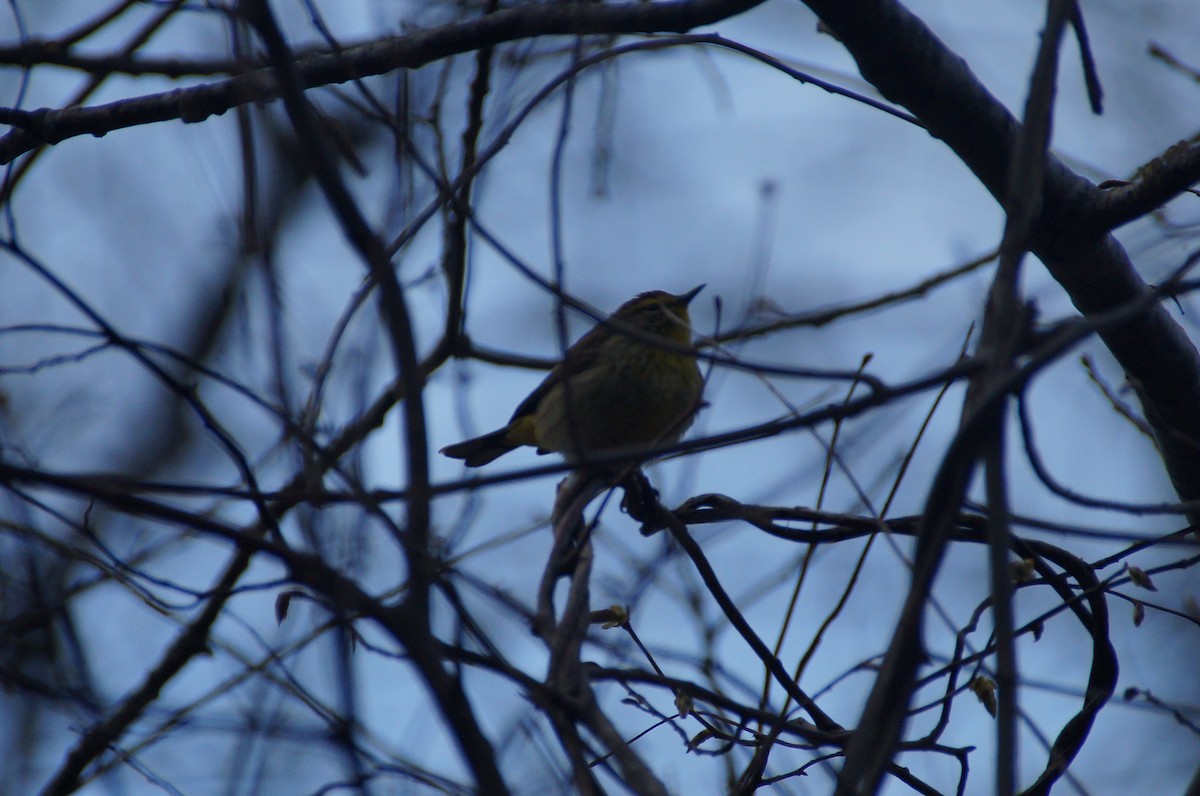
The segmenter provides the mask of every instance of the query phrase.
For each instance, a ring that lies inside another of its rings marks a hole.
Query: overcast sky
[[[698,334],[861,300],[904,288],[995,248],[1004,219],[995,202],[946,147],[919,128],[721,49],[689,47],[623,57],[605,75],[616,87],[611,138],[605,132],[601,69],[578,81],[560,187],[565,288],[605,313],[645,289],[679,292],[707,283],[692,309]],[[199,298],[220,287],[232,265],[243,191],[233,113],[194,125],[166,123],[66,141],[44,152],[15,195],[10,214],[20,243],[127,335],[174,346],[194,335]],[[1064,45],[1053,147],[1066,164],[1093,180],[1130,177],[1137,167],[1196,130],[1200,86],[1146,53],[1151,43],[1200,68],[1200,19],[1193,0],[1084,3],[1105,99],[1103,116],[1088,111],[1074,39]],[[1,371],[3,452],[60,471],[123,471],[135,462],[162,477],[228,486],[237,476],[211,440],[157,469],[142,459],[172,424],[154,410],[165,394],[128,356],[112,351],[28,373]],[[1100,345],[1091,340],[1044,372],[1029,394],[1040,453],[1055,476],[1082,493],[1146,504],[1174,496],[1150,441],[1112,411],[1078,360],[1089,353],[1102,379],[1120,389],[1121,371]],[[728,354],[780,366],[848,371],[872,354],[869,372],[894,384],[950,365],[979,317],[991,270],[982,269],[914,302],[818,328],[803,328],[736,345]],[[287,371],[302,406],[312,372],[365,273],[313,185],[302,188],[275,254]],[[593,607],[629,602],[636,628],[671,674],[691,678],[700,641],[684,596],[698,581],[661,536],[645,539],[611,501],[602,512],[593,589]],[[437,500],[435,526],[452,541],[462,569],[530,607],[549,545],[547,533],[523,533],[549,514],[555,476]],[[551,162],[562,111],[561,95],[533,113],[487,170],[474,198],[478,222],[536,272],[552,278]],[[771,505],[817,505],[825,448],[817,437],[801,431],[656,465],[649,474],[668,505],[707,491]],[[1162,713],[1116,704],[1103,713],[1073,770],[1089,793],[1180,793],[1200,757],[1200,740]],[[1002,102],[1019,114],[1043,16],[1042,3],[909,2]],[[553,299],[477,236],[472,243],[466,331],[489,348],[528,356],[557,356]],[[98,691],[113,700],[139,681],[177,627],[119,588],[105,586],[75,604]],[[850,474],[834,472],[823,499],[826,509],[864,513],[880,510],[898,466],[935,399],[927,392],[846,424],[838,447]],[[885,648],[907,581],[900,539],[877,542],[846,613],[830,631],[802,681],[811,693]],[[452,775],[463,773],[403,663],[358,649],[361,719],[380,746]],[[764,638],[775,639],[802,550],[740,525],[695,529],[724,582]],[[1117,693],[1135,686],[1200,712],[1196,624],[1154,612],[1135,630],[1128,603],[1112,600],[1113,631],[1123,668]],[[426,393],[432,448],[501,426],[542,373],[493,365],[453,363],[436,373]],[[828,81],[871,95],[845,52],[803,5],[776,0],[715,30]],[[248,711],[285,711],[284,698],[247,687],[213,703],[183,736],[144,754],[183,793],[214,793],[227,783],[231,724]],[[845,398],[845,381],[772,378],[715,368],[693,436],[730,431]],[[1069,617],[1058,616],[1040,642],[1020,641],[1021,709],[1051,739],[1077,708],[1089,661],[1085,639]],[[370,302],[346,332],[321,423],[325,433],[348,420],[392,378],[393,367]],[[270,316],[262,280],[249,279],[213,366],[264,395],[271,395]],[[1196,249],[1200,199],[1187,196],[1117,234],[1147,281],[1160,279]],[[1178,519],[1084,510],[1052,496],[1029,471],[1012,436],[1013,510],[1022,515],[1149,536],[1176,528]],[[322,544],[362,582],[382,591],[396,584],[400,557],[386,534],[347,509],[311,521],[331,534]],[[280,427],[243,397],[205,381],[199,388],[271,488],[287,482],[297,463],[276,448]],[[229,552],[220,544],[175,540],[173,530],[124,522],[109,540],[121,556],[171,538],[174,552],[153,558],[154,575],[204,590]],[[0,325],[57,323],[92,328],[62,295],[13,259],[0,258]],[[276,629],[271,588],[235,600],[219,639],[252,659],[304,635],[323,615],[303,612]],[[782,656],[795,661],[843,589],[861,542],[818,551]],[[397,258],[426,352],[440,329],[446,293],[435,272],[442,238],[432,226]],[[492,679],[471,680],[485,724],[513,744],[503,763],[521,792],[536,793],[543,759],[509,722],[527,705]],[[389,142],[380,138],[362,153],[368,173],[351,182],[368,218],[392,235],[410,218]],[[263,738],[264,793],[296,793],[332,779],[341,761],[288,738]],[[723,759],[685,754],[677,734],[660,727],[637,744],[675,793],[715,793]],[[377,37],[439,17],[415,3],[325,3],[326,22],[346,41]],[[953,388],[937,411],[889,514],[916,514],[958,419],[962,391]],[[958,628],[987,592],[983,550],[955,550],[937,584],[938,600]],[[224,56],[227,38],[214,14],[180,14],[145,53]],[[987,793],[995,726],[981,707],[963,698],[944,742],[974,746],[971,793]],[[564,62],[560,59],[496,75],[486,141]],[[468,591],[513,662],[539,675],[544,649],[515,615]],[[405,483],[396,411],[368,443],[361,477],[372,487],[396,488]],[[92,717],[47,707],[30,783],[41,783]],[[88,347],[65,334],[0,334],[0,366],[8,369]],[[197,663],[165,694],[165,705],[183,705],[241,667],[228,649]],[[761,688],[760,664],[707,603],[728,681]],[[1035,259],[1026,260],[1024,287],[1046,322],[1075,316],[1068,300]],[[77,23],[91,3],[22,4],[29,36],[53,37]],[[82,82],[77,73],[38,69],[21,107],[61,106]],[[290,660],[296,678],[334,700],[330,646],[317,644]],[[871,677],[855,674],[819,700],[828,713],[852,726]],[[86,101],[89,106],[188,84],[117,77]],[[1177,610],[1200,589],[1195,569],[1160,576],[1156,600]],[[654,721],[605,686],[601,698],[628,738]],[[939,787],[953,787],[953,761],[914,756],[900,761]],[[444,114],[455,137],[470,61],[452,72]],[[1039,535],[1090,560],[1121,549],[1122,543]],[[276,2],[294,42],[318,40],[299,4]],[[1025,730],[1020,781],[1030,781],[1046,762],[1042,743]],[[88,793],[158,792],[128,770]],[[588,648],[585,658],[645,664],[616,631],[607,631],[620,652]],[[526,449],[484,468],[485,476],[547,463]],[[934,657],[950,653],[954,631],[934,614],[928,626]],[[819,769],[789,785],[794,793],[828,793],[831,779]],[[1021,592],[1018,623],[1052,604],[1042,592]],[[410,76],[417,102],[433,96],[437,68]],[[1172,311],[1195,340],[1197,306],[1186,297]],[[464,477],[460,463],[434,456],[435,482]],[[21,75],[0,70],[3,104],[16,102]],[[88,43],[97,50],[128,38],[133,23]],[[599,194],[594,158],[600,144],[612,147]],[[1143,567],[1182,556],[1169,547],[1134,560]],[[18,36],[7,9],[0,14],[0,37],[9,44]],[[226,519],[249,521],[246,505],[217,504]],[[389,102],[396,85],[389,77],[367,83]],[[279,578],[279,569],[262,564],[249,582]],[[12,749],[21,725],[0,719]],[[3,499],[4,512],[24,517],[16,500]],[[321,726],[297,711],[292,727]],[[544,53],[565,43],[557,39],[531,45]],[[322,107],[345,111],[326,91]],[[56,501],[78,519],[83,507]],[[574,315],[573,335],[590,322]]]

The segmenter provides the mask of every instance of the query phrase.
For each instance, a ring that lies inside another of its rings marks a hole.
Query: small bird
[[[479,467],[518,447],[529,444],[541,454],[559,452],[575,463],[594,454],[666,445],[676,442],[690,425],[700,405],[703,382],[695,356],[679,349],[693,347],[688,305],[703,285],[678,296],[661,291],[644,292],[626,303],[568,348],[564,357],[533,392],[520,403],[507,425],[496,431],[443,448],[441,454],[464,461],[468,467]]]

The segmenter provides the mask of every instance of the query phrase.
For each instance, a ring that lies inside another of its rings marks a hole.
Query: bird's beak
[[[701,285],[677,297],[684,306],[688,305],[694,298],[707,284],[701,284]]]

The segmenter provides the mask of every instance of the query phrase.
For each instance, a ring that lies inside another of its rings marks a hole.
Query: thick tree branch
[[[978,81],[964,62],[942,44],[923,22],[893,0],[805,0],[856,58],[863,75],[891,100],[910,109],[932,133],[945,141],[998,200],[1008,205],[1014,183],[1011,168],[1022,168],[1014,155],[1024,136],[1019,123]],[[902,616],[839,779],[839,793],[874,792],[882,764],[900,737],[901,717],[910,699],[921,651],[921,616],[952,522],[975,462],[971,440],[984,429],[968,422],[943,466],[932,494],[916,560],[913,582]],[[1141,297],[1149,290],[1133,268],[1125,252],[1091,213],[1098,190],[1047,152],[1041,190],[1028,209],[1033,211],[1021,242],[1043,261],[1085,316],[1098,314]],[[1164,461],[1180,496],[1185,500],[1200,495],[1200,420],[1193,408],[1200,402],[1200,355],[1162,307],[1154,306],[1126,322],[1100,331],[1102,338],[1138,386],[1147,417],[1163,444]],[[990,402],[1003,401],[1002,393],[992,388]]]
[[[297,58],[294,63],[295,78],[304,90],[406,68],[416,68],[440,59],[513,40],[546,35],[569,35],[680,32],[729,18],[760,4],[764,0],[680,0],[658,3],[528,5],[501,11],[484,17],[347,48],[336,53],[323,53]],[[279,81],[267,68],[218,82],[125,100],[88,108],[44,109],[28,112],[0,108],[0,122],[17,128],[0,139],[0,165],[38,147],[82,135],[100,136],[115,130],[143,124],[177,119],[196,123],[243,104],[273,100],[280,96]]]
[[[1008,171],[1019,123],[980,83],[962,59],[948,49],[922,21],[893,0],[805,0],[857,60],[861,73],[891,100],[909,109],[957,154],[995,197],[1003,199],[1008,183]],[[1163,201],[1182,190],[1200,166],[1200,146],[1187,144],[1171,159],[1173,178],[1156,179],[1151,187],[1107,196],[1052,155],[1046,157],[1041,211],[1033,227],[1030,249],[1042,261],[1085,316],[1093,316],[1133,301],[1149,289],[1134,269],[1125,251],[1105,230],[1132,217],[1131,209],[1153,207],[1145,194]],[[1185,500],[1200,498],[1200,394],[1200,354],[1163,306],[1147,306],[1145,313],[1100,331],[1101,337],[1139,391],[1144,411],[1162,446],[1166,468],[1179,496]],[[1140,197],[1121,202],[1122,194]]]

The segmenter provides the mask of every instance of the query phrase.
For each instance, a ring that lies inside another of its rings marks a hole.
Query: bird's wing
[[[565,379],[591,366],[599,356],[600,347],[594,343],[606,331],[602,325],[598,325],[583,336],[568,349],[563,359],[549,372],[545,378],[521,403],[514,412],[510,420],[510,424],[517,419],[534,414],[537,410],[538,405],[544,396]]]

